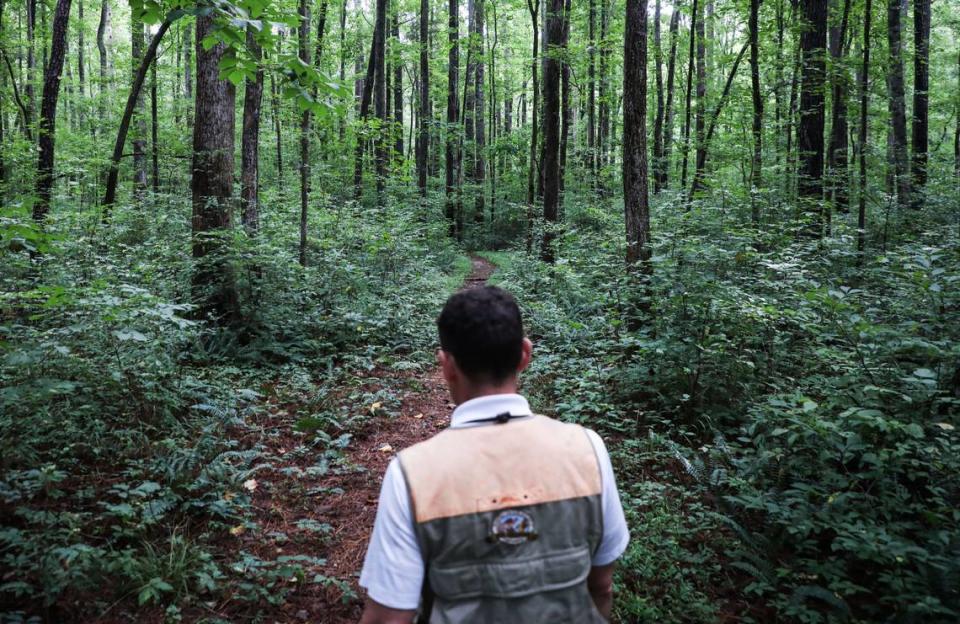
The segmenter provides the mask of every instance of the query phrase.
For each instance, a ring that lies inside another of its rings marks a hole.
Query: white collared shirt
[[[367,591],[370,598],[382,605],[395,609],[412,610],[418,607],[421,595],[424,573],[424,563],[415,532],[412,512],[405,479],[396,457],[389,464],[382,484],[374,528],[369,544],[359,582]],[[586,430],[599,460],[602,487],[601,502],[603,525],[602,541],[592,560],[594,566],[609,565],[623,554],[629,541],[629,534],[616,485],[611,462],[604,443],[594,431]],[[488,425],[492,422],[471,422],[508,412],[513,416],[532,415],[527,399],[518,394],[499,394],[481,397],[467,401],[456,408],[451,417],[451,428]]]

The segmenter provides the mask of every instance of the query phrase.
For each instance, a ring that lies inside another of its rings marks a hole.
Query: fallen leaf
[[[377,401],[379,402],[375,402],[370,406],[369,411],[370,409],[371,414],[373,414],[382,407],[382,402]]]
[[[248,479],[243,483],[243,487],[249,491],[252,492],[256,490],[258,486],[258,482],[254,479]]]
[[[424,414],[422,412],[414,415],[413,414],[413,418],[417,419],[421,419],[424,418]]]
[[[944,422],[939,422],[941,423],[935,423],[938,427],[945,431],[952,431],[956,428],[954,426],[948,423]]]
[[[378,451],[383,452],[391,452],[393,451],[393,447],[389,444],[382,444],[378,449]]]
[[[243,534],[246,530],[245,526],[241,524],[233,527],[229,529],[229,533],[234,536],[238,536]]]
[[[236,495],[232,492],[227,492],[223,494],[223,499],[228,502],[232,500]]]

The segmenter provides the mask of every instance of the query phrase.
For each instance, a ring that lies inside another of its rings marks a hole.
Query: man
[[[608,454],[599,436],[579,426],[532,414],[525,398],[516,393],[519,373],[530,363],[532,344],[523,334],[520,310],[511,294],[494,287],[482,287],[452,295],[437,320],[440,340],[439,363],[453,401],[457,404],[449,428],[430,439],[401,452],[389,465],[382,485],[377,516],[359,584],[369,593],[361,624],[410,624],[420,609],[420,621],[434,623],[600,623],[610,618],[614,561],[625,551],[629,537]]]

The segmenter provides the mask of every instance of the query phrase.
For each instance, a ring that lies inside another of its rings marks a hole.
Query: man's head
[[[459,292],[449,298],[437,320],[441,347],[438,357],[453,399],[458,403],[486,394],[515,391],[517,376],[529,363],[532,345],[523,335],[521,312],[515,300],[507,291],[491,286],[486,286]]]

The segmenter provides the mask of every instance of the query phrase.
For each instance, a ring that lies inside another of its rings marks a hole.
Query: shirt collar
[[[481,396],[467,401],[459,405],[452,414],[450,427],[455,428],[486,425],[492,422],[471,424],[471,421],[493,417],[508,411],[513,416],[523,416],[532,414],[527,400],[522,395],[510,393]]]

